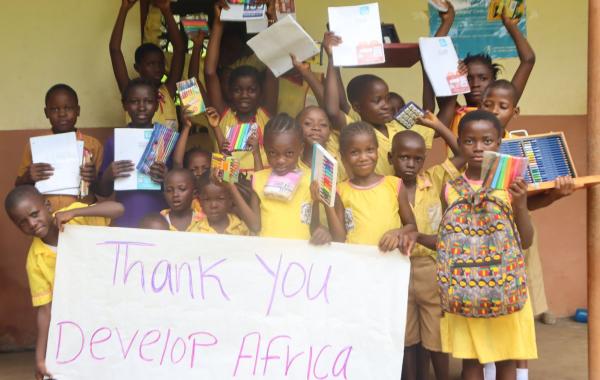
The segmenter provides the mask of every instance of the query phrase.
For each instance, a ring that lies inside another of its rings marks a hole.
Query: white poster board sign
[[[402,365],[407,296],[410,265],[408,258],[398,253],[380,254],[375,247],[339,244],[323,247],[314,247],[303,241],[99,227],[67,226],[59,239],[55,286],[46,362],[48,370],[58,379],[231,379],[317,379],[400,379]]]

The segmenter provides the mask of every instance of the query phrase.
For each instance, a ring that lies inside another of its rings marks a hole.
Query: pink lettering
[[[185,342],[182,338],[178,337],[175,341],[172,346],[170,355],[171,361],[172,363],[176,364],[180,362],[184,357],[186,353],[187,349],[186,343]],[[181,354],[177,360],[174,356],[178,343],[182,343],[181,344],[183,348]]]
[[[173,289],[171,279],[171,264],[166,260],[160,260],[156,265],[152,273],[152,278],[151,282],[153,291],[156,293],[161,292],[168,283],[170,293],[173,294]],[[163,273],[162,283],[159,285],[156,284],[160,271],[161,266],[165,265],[165,269]]]
[[[198,257],[199,271],[200,281],[201,295],[203,300],[206,299],[205,294],[205,279],[210,279],[215,280],[217,284],[222,295],[226,300],[230,300],[227,294],[224,289],[220,278],[216,275],[207,273],[222,263],[226,261],[226,259],[222,259],[217,261],[205,269],[203,268],[202,259],[201,257]]]
[[[104,357],[100,357],[95,355],[94,350],[94,345],[97,344],[103,343],[107,341],[111,338],[112,334],[111,330],[107,327],[103,327],[96,329],[93,333],[90,340],[90,356],[96,360],[103,360],[106,358]],[[97,340],[96,341],[96,336],[100,334],[100,333],[104,331],[106,336]]]
[[[237,376],[237,373],[241,359],[250,359],[254,358],[253,375],[256,375],[256,370],[258,362],[258,357],[260,348],[261,336],[259,332],[253,332],[245,335],[242,339],[242,341],[238,355],[235,368],[232,376]],[[256,350],[254,355],[248,354],[243,354],[246,343],[246,339],[251,336],[257,336],[256,345]]]
[[[278,359],[282,358],[278,355],[270,355],[271,346],[273,342],[274,342],[278,339],[291,339],[291,337],[286,335],[279,335],[272,338],[268,341],[266,352],[264,356],[260,359],[264,362],[263,372],[263,376],[265,376],[267,371],[268,362],[274,359]]]
[[[147,346],[151,346],[158,342],[160,339],[161,335],[160,331],[156,330],[150,330],[143,336],[140,342],[138,352],[141,359],[148,362],[151,362],[155,359],[149,358],[147,358],[144,354],[144,348]],[[156,337],[152,339],[153,338],[150,338],[151,335],[155,335]],[[146,341],[148,337],[149,341]]]
[[[326,373],[322,376],[317,375],[317,369],[319,361],[320,358],[322,354],[327,348],[332,348],[330,347],[332,346],[328,345],[323,346],[316,356],[313,368],[313,374],[316,379],[321,380],[328,378],[328,374]]]
[[[332,374],[336,377],[340,376],[340,374],[343,374],[343,378],[347,380],[347,368],[351,353],[353,348],[352,346],[348,346],[341,350],[337,356],[334,362],[332,369]],[[340,360],[342,360],[341,364],[341,368],[336,372],[336,368]]]
[[[129,342],[127,348],[124,347],[122,338],[118,328],[115,328],[115,331],[118,337],[120,344],[122,354],[124,359],[127,359],[129,353],[134,341],[136,338],[139,331],[140,330],[136,330],[135,333]]]
[[[190,368],[194,368],[196,353],[196,347],[208,347],[216,345],[218,343],[218,339],[212,334],[208,332],[196,332],[188,335],[188,340],[193,339],[192,351],[191,355]],[[208,338],[205,342],[201,341],[201,338]],[[199,339],[195,338],[198,337]]]
[[[66,364],[70,363],[74,361],[79,357],[83,350],[85,341],[84,333],[80,326],[76,323],[72,321],[62,321],[57,323],[59,329],[57,342],[56,361],[57,364]],[[80,339],[79,347],[79,351],[70,358],[68,359],[63,359],[59,360],[60,355],[63,336],[63,325],[75,327],[77,332],[79,333],[78,339]]]

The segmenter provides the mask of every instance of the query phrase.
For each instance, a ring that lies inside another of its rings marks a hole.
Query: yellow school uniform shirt
[[[269,198],[264,195],[264,188],[272,172],[271,168],[255,172],[252,181],[252,188],[259,198],[260,202],[261,230],[258,236],[305,240],[309,240],[311,236],[310,227],[312,211],[312,201],[310,191],[310,171],[302,170],[302,176],[293,197],[290,201],[285,201]]]
[[[195,211],[194,208],[191,221],[187,228],[183,232],[200,232],[200,226],[201,221],[205,218],[203,214]],[[180,231],[176,227],[172,225],[169,214],[170,214],[170,209],[161,210],[161,214],[166,220],[169,225],[169,231]]]
[[[411,206],[417,224],[417,228],[420,233],[431,235],[436,235],[442,216],[442,207],[440,195],[445,183],[449,180],[456,178],[461,174],[448,159],[443,163],[432,167],[417,176],[414,202]],[[430,256],[435,256],[437,252],[417,243],[411,253],[411,257]]]
[[[42,306],[51,302],[55,275],[56,257],[56,247],[47,246],[40,238],[34,237],[31,245],[29,249],[26,261],[26,268],[32,299],[32,303],[34,307]],[[75,225],[108,226],[110,223],[110,219],[101,217],[78,217],[71,220],[66,224]],[[58,211],[66,211],[75,209],[88,207],[88,205],[80,202],[76,202]]]
[[[485,363],[508,360],[531,360],[537,358],[537,352],[533,314],[530,300],[528,298],[522,310],[511,314],[493,318],[469,318],[456,314],[446,313],[441,322],[442,347],[444,352],[451,353],[453,357],[461,359],[477,359],[481,363]],[[446,200],[449,205],[460,197],[452,187],[447,185],[445,190]],[[510,198],[508,192],[504,190],[494,190],[492,194],[510,205]],[[468,181],[474,190],[481,188],[481,181]]]
[[[250,234],[249,230],[246,224],[234,214],[228,214],[229,224],[223,233],[226,235],[249,236]],[[211,234],[219,234],[213,227],[211,227],[207,218],[203,218],[199,223],[197,232]]]
[[[401,179],[393,176],[384,176],[376,183],[367,187],[362,187],[352,184],[350,180],[340,183],[337,190],[344,207],[344,222],[347,233],[346,242],[356,244],[377,245],[382,237],[387,231],[401,227],[401,220],[399,214],[398,196],[401,186]]]
[[[312,105],[319,106],[316,98],[306,81],[297,82],[292,79],[283,76],[279,78],[278,107],[278,113],[288,113],[290,116],[295,117],[307,106]],[[311,75],[317,75],[320,81],[322,81],[323,75],[321,74],[312,73]]]
[[[176,106],[174,100],[165,84],[162,84],[159,88],[159,92],[158,107],[153,117],[152,122],[155,123],[159,123],[163,125],[176,130],[178,129],[177,114]],[[126,123],[130,123],[132,118],[126,113]]]
[[[266,111],[262,108],[259,108],[256,113],[255,117],[255,121],[258,125],[259,130],[260,152],[262,161],[264,166],[268,165],[265,152],[262,143],[265,125],[266,125],[270,118]],[[233,156],[240,161],[240,172],[248,172],[252,173],[254,170],[254,159],[251,151],[239,151],[237,152],[233,152]],[[234,111],[228,108],[222,116],[219,126],[226,139],[228,128],[240,123]]]
[[[408,130],[395,120],[389,121],[386,125],[388,136],[386,136],[378,130],[374,128],[375,133],[378,143],[378,159],[375,170],[376,173],[385,176],[394,174],[393,166],[388,162],[388,153],[391,152],[393,138],[395,134]],[[420,125],[414,125],[410,130],[419,133],[425,140],[427,149],[431,148],[435,132],[431,129]],[[356,121],[346,114],[346,122],[349,124]]]
[[[84,134],[77,130],[76,135],[78,141],[84,141],[84,148],[91,156],[96,168],[96,173],[98,172],[103,160],[103,146],[98,140],[93,137]],[[67,195],[45,195],[45,197],[50,203],[53,210],[59,210],[68,206],[79,199],[77,196]],[[27,169],[32,163],[31,145],[28,143],[25,147],[20,165],[17,172],[18,177],[22,176],[27,170]],[[95,202],[95,197],[93,195],[89,195],[79,201],[88,204]]]

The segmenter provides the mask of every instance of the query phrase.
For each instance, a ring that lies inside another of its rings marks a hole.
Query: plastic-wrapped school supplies
[[[209,34],[208,15],[204,13],[201,13],[196,15],[187,16],[181,19],[181,22],[188,37],[192,38],[198,34],[198,33],[203,32],[207,35]]]
[[[522,157],[517,157],[505,154],[489,151],[485,151],[482,164],[482,170],[481,177],[483,181],[483,187],[491,189],[507,189],[514,180],[520,176],[524,176],[524,173],[527,166],[527,160]]]
[[[198,84],[194,77],[187,80],[181,81],[176,84],[179,97],[183,105],[188,107],[188,111],[193,115],[199,114],[205,111],[206,109]]]
[[[424,116],[424,111],[413,102],[409,101],[404,107],[402,107],[394,117],[401,125],[408,129],[412,128],[416,122],[416,118]]]
[[[266,197],[284,201],[288,201],[292,199],[300,181],[302,176],[302,172],[299,168],[282,176],[277,175],[274,173],[271,174],[263,190]]]
[[[248,144],[248,140],[251,135],[258,132],[258,125],[255,123],[241,123],[232,126],[228,128],[227,133],[226,140],[230,142],[229,151],[242,151],[249,150],[252,148]]]
[[[313,147],[312,169],[311,176],[311,182],[317,181],[319,186],[319,196],[329,207],[333,207],[335,202],[335,196],[336,192],[338,163],[336,159],[319,144],[315,143]]]
[[[223,154],[213,153],[211,163],[211,169],[214,174],[220,179],[224,182],[231,183],[237,183],[239,179],[240,168],[239,161],[233,157],[229,156],[224,156]]]
[[[151,165],[155,162],[167,163],[166,162],[173,150],[179,136],[179,133],[161,124],[155,123],[150,139],[136,167],[137,170],[145,174],[149,174]]]

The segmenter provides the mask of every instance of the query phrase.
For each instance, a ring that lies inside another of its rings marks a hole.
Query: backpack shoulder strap
[[[462,175],[448,182],[449,185],[457,192],[460,197],[464,198],[469,196],[470,195],[474,194],[474,191],[470,185],[465,179]]]

